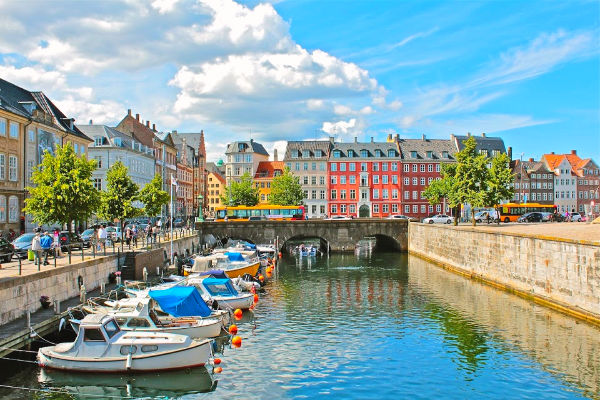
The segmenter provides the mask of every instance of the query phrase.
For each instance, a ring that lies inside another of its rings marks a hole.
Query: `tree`
[[[468,202],[473,209],[477,207],[482,207],[486,205],[487,201],[487,184],[488,170],[487,166],[488,160],[484,155],[477,155],[476,148],[476,143],[475,138],[471,137],[464,142],[465,148],[456,154],[457,161],[454,188],[452,192],[452,196],[456,196],[455,200],[463,204]],[[476,221],[473,212],[472,223],[475,227]]]
[[[240,206],[238,205],[253,206],[259,203],[259,189],[254,187],[251,176],[247,173],[241,176],[240,182],[231,181],[230,185],[221,200],[226,206]]]
[[[431,205],[437,204],[444,199],[446,199],[448,206],[454,210],[454,225],[458,225],[458,216],[460,212],[460,207],[461,203],[459,197],[455,194],[456,176],[455,178],[457,164],[444,163],[441,167],[441,179],[432,181],[424,192],[424,197],[428,200]]]
[[[137,184],[133,182],[128,173],[128,169],[118,160],[107,172],[107,190],[101,194],[101,201],[99,215],[108,220],[119,219],[121,230],[121,243],[123,239],[123,224],[124,220],[141,215],[141,209],[134,206],[133,202],[138,199],[138,193],[139,189]]]
[[[144,186],[139,195],[139,199],[144,205],[144,214],[149,217],[154,217],[160,214],[162,209],[162,206],[168,204],[170,197],[168,193],[162,189],[163,185],[162,177],[158,174],[156,174],[152,181]]]
[[[26,188],[30,196],[25,201],[24,211],[32,215],[35,222],[42,224],[60,223],[67,226],[70,232],[72,221],[86,221],[99,206],[99,193],[92,181],[92,174],[96,167],[96,160],[89,160],[84,156],[79,157],[75,153],[71,144],[67,143],[63,146],[57,146],[54,156],[46,150],[41,164],[33,170],[32,181],[35,186]]]
[[[274,178],[271,184],[271,190],[270,203],[276,205],[293,206],[301,204],[304,197],[304,194],[298,177],[293,175],[287,167],[286,167],[283,174]]]
[[[492,160],[488,174],[486,196],[487,205],[494,206],[498,218],[497,222],[500,223],[500,214],[498,205],[499,205],[501,201],[512,198],[514,194],[514,189],[512,185],[514,181],[514,175],[510,168],[510,160],[507,154],[503,153],[496,155]]]

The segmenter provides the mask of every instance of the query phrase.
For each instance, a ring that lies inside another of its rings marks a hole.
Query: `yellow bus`
[[[503,222],[514,222],[522,215],[526,213],[533,212],[538,212],[555,213],[557,209],[556,205],[549,204],[529,203],[507,203],[499,206],[500,210],[500,220]]]
[[[305,206],[291,206],[267,205],[263,205],[249,206],[238,206],[228,207],[222,206],[215,209],[216,214],[215,221],[222,221],[229,220],[246,221],[250,219],[262,220],[301,220],[305,219]]]

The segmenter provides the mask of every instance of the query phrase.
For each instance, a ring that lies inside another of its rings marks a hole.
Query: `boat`
[[[294,253],[300,256],[301,257],[313,257],[318,255],[319,253],[317,247],[313,246],[308,246],[300,245],[302,246],[298,246],[295,250]]]
[[[235,289],[239,292],[250,292],[254,290],[254,292],[260,289],[261,285],[255,280],[257,279],[248,275],[244,275],[243,277],[233,278],[231,280]],[[205,277],[211,276],[211,277],[223,279],[229,279],[229,277],[224,270],[211,270],[199,273],[199,274],[190,276],[188,279],[193,279],[204,276]]]
[[[161,332],[143,332],[139,331],[127,332],[120,329],[114,317],[106,314],[89,314],[81,321],[77,337],[73,343],[61,343],[53,346],[43,347],[38,350],[37,359],[39,365],[43,368],[83,372],[111,372],[115,373],[175,370],[203,366],[207,364],[212,356],[212,339],[193,339],[188,336]]]
[[[189,273],[202,272],[215,269],[221,269],[225,271],[230,278],[236,278],[248,274],[252,276],[256,276],[260,267],[260,260],[255,255],[255,251],[245,251],[241,252],[225,251],[217,251],[209,256],[196,256],[193,266]]]
[[[205,300],[209,301],[216,302],[219,308],[223,310],[246,309],[250,308],[254,302],[254,293],[239,293],[233,286],[231,279],[227,278],[204,277],[200,276],[196,278],[191,278],[188,280],[188,284],[193,285],[201,291]]]
[[[149,292],[149,297],[131,299],[118,303],[111,309],[94,310],[89,307],[85,311],[105,313],[114,316],[121,330],[132,331],[164,332],[188,335],[193,338],[206,338],[219,336],[225,326],[224,320],[217,315],[214,316],[195,288],[185,287],[176,287],[171,289],[161,290],[154,290]],[[159,317],[152,304],[156,301],[163,311],[169,312],[170,316]],[[69,321],[74,330],[78,331],[79,320],[72,318]],[[178,309],[171,309],[170,305],[179,301]]]

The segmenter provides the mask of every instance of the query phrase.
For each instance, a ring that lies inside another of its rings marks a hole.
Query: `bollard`
[[[121,274],[117,275],[116,280],[117,286],[121,286],[121,275],[119,275]]]
[[[161,276],[160,272],[160,268],[158,265],[156,268],[156,272],[157,276]]]
[[[143,281],[146,282],[147,282],[148,278],[148,272],[146,267],[144,267],[143,270]]]
[[[84,249],[82,244],[81,246],[81,256],[83,262],[84,260]]]
[[[114,241],[111,240],[112,247],[113,251],[113,256],[115,253],[115,245]]]
[[[96,245],[94,244],[92,244],[92,251],[93,257],[95,260],[96,250]]]
[[[60,301],[58,300],[54,300],[54,310],[55,314],[60,314]]]
[[[41,269],[41,257],[39,256],[37,258],[38,269],[37,267],[38,271],[42,270]],[[39,255],[40,253],[40,251],[36,251],[37,254]]]
[[[80,301],[82,304],[86,302],[86,291],[85,286],[83,283],[80,287]]]
[[[71,264],[71,258],[72,254],[71,252],[71,248],[70,246],[66,247],[68,248],[68,254],[69,264]]]
[[[57,266],[57,259],[56,252],[56,248],[54,248],[54,268],[58,267]]]
[[[101,294],[105,294],[105,282],[101,282],[100,286],[100,290]]]
[[[19,275],[22,275],[22,260],[20,256],[21,255],[18,255],[19,271]]]
[[[31,329],[31,314],[29,310],[28,310],[26,314],[26,321],[27,327],[30,331]]]
[[[102,242],[103,252],[104,256],[106,256],[106,242],[104,242],[103,244]]]

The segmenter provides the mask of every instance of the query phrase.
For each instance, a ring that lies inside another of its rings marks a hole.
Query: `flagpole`
[[[171,196],[170,209],[170,227],[171,231],[170,240],[170,245],[171,263],[172,265],[174,261],[173,250],[173,183],[174,183],[173,179],[173,175],[171,173],[170,198]]]

